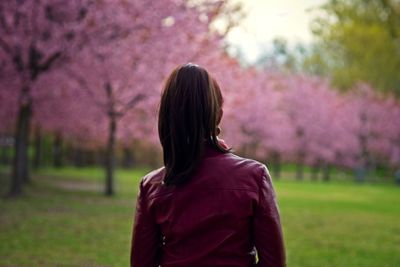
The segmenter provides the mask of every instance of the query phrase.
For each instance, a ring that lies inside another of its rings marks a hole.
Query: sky
[[[306,11],[311,8],[324,4],[327,0],[235,0],[241,3],[245,12],[246,16],[237,27],[231,30],[227,37],[227,41],[232,45],[240,47],[248,61],[254,61],[261,52],[261,47],[271,45],[271,41],[277,37],[284,37],[289,43],[293,45],[299,42],[306,44],[312,42],[312,35],[309,29],[309,25],[312,18],[312,13]]]

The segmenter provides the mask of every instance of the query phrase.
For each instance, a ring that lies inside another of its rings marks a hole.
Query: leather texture
[[[285,251],[279,213],[276,198],[270,175],[266,166],[257,161],[240,157],[232,153],[221,153],[206,143],[204,154],[196,173],[186,185],[178,187],[168,187],[162,184],[164,168],[160,168],[149,173],[141,179],[133,228],[131,252],[131,267],[220,267],[246,267],[250,266],[269,267],[285,267]],[[256,263],[256,253],[258,259]]]

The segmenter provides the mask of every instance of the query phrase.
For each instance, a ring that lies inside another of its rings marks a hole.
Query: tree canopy
[[[311,28],[318,41],[312,52],[304,61],[304,68],[318,74],[329,74],[332,78],[334,85],[344,89],[350,88],[359,81],[364,81],[369,83],[379,90],[385,92],[393,92],[400,97],[400,1],[396,0],[331,0],[316,10],[318,14],[312,23]]]

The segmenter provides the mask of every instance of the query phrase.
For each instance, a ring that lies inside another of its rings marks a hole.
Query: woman
[[[232,153],[221,139],[217,137],[220,131],[219,124],[223,114],[222,106],[223,100],[218,84],[211,77],[205,69],[193,64],[186,64],[175,69],[169,77],[163,89],[159,111],[158,129],[163,151],[164,166],[147,174],[141,181],[133,230],[131,253],[131,266],[136,267],[201,267],[234,267],[261,266],[278,267],[285,266],[285,254],[279,214],[269,173],[265,165],[253,160],[240,157]]]

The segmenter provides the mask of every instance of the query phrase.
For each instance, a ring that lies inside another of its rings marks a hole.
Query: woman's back
[[[150,173],[141,180],[132,239],[131,266],[136,267],[201,267],[236,267],[258,266],[281,267],[285,265],[285,254],[278,210],[270,177],[266,166],[254,160],[246,159],[234,155],[218,136],[221,131],[219,125],[223,115],[223,98],[218,84],[204,68],[189,63],[176,68],[167,79],[161,97],[158,120],[158,131],[163,153],[164,167]],[[256,265],[256,251],[259,259]]]
[[[183,186],[171,187],[162,184],[164,168],[153,171],[144,177],[142,181],[136,220],[144,225],[135,225],[136,231],[132,246],[132,266],[156,266],[160,265],[164,267],[197,266],[214,266],[235,267],[255,266],[256,247],[260,260],[257,266],[284,266],[284,252],[278,212],[275,200],[275,196],[267,169],[264,165],[256,161],[239,157],[231,153],[222,153],[205,143],[204,157],[200,162],[197,170],[190,182]]]

